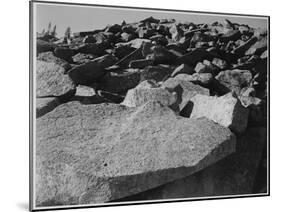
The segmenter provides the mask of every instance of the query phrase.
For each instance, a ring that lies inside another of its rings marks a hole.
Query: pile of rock
[[[65,43],[37,40],[36,88],[36,205],[41,206],[100,203],[112,201],[146,200],[244,194],[256,192],[266,192],[266,183],[260,184],[259,176],[266,170],[267,110],[267,31],[229,22],[208,24],[181,23],[171,20],[150,17],[135,23],[125,23],[112,25],[100,30],[76,33],[71,42]]]

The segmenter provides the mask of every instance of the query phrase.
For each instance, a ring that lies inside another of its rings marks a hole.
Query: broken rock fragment
[[[238,133],[242,133],[246,129],[248,120],[248,110],[240,103],[239,99],[235,98],[231,92],[225,95],[220,97],[209,96],[198,94],[194,96],[191,100],[191,104],[192,110],[190,117],[193,118],[200,118],[204,117],[214,121],[225,127],[229,127],[232,131]]]

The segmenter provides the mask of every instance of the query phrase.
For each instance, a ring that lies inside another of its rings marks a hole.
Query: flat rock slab
[[[62,66],[58,65],[55,63],[51,62],[37,61],[36,66],[36,96],[39,97],[46,97],[51,96],[55,97],[62,96],[67,94],[72,93],[74,94],[75,90],[75,86],[73,82],[69,77],[68,75],[64,74],[65,70]]]
[[[214,163],[235,151],[236,138],[230,130],[206,119],[189,119],[176,116],[172,110],[155,102],[150,102],[136,109],[126,107],[121,105],[113,104],[83,105],[77,102],[71,102],[60,106],[37,120],[36,149],[36,206],[101,203],[118,199],[151,189],[175,180],[188,176]]]
[[[214,121],[215,122],[220,124],[223,126],[228,127],[233,131],[237,133],[241,133],[246,129],[248,121],[248,109],[242,106],[241,102],[237,98],[233,97],[232,92],[220,97],[207,96],[199,94],[195,95],[190,101],[192,102],[191,106],[192,110],[190,117],[193,118],[200,118],[204,117]]]
[[[124,201],[159,200],[160,199],[177,199],[184,198],[203,197],[220,196],[231,195],[254,194],[254,185],[259,163],[262,157],[262,151],[265,146],[267,137],[266,128],[256,127],[258,128],[251,128],[246,131],[244,135],[237,139],[236,152],[230,155],[225,158],[201,171],[187,177],[168,183],[157,188],[146,191],[136,195],[117,200],[117,202]]]

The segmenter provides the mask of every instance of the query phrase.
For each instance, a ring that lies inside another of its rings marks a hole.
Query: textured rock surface
[[[177,103],[179,106],[179,110],[182,111],[186,105],[187,105],[191,98],[197,94],[200,94],[209,96],[209,90],[198,85],[196,85],[189,81],[179,77],[177,78],[170,78],[163,83],[162,84],[161,86],[167,89],[172,92],[176,92],[178,98],[177,99]]]
[[[136,87],[135,88],[128,91],[124,100],[122,104],[129,107],[137,107],[142,105],[149,101],[157,101],[161,103],[162,105],[167,106],[171,106],[177,102],[177,94],[173,93],[162,87],[162,88],[153,81],[144,81],[141,83]]]
[[[51,62],[37,61],[36,66],[36,96],[39,97],[58,96],[62,96],[67,94],[72,93],[74,94],[75,90],[75,88],[74,84],[68,75],[64,74],[65,70],[62,66],[60,66],[55,63]]]
[[[237,133],[241,133],[245,130],[247,126],[248,116],[248,111],[240,102],[237,98],[233,97],[232,93],[230,93],[220,97],[213,97],[199,94],[195,96],[191,99],[191,105],[192,111],[190,117],[193,118],[200,118],[204,117],[214,121],[222,125],[223,126],[228,127],[233,131]]]
[[[105,74],[105,70],[104,69],[100,64],[95,61],[91,61],[86,63],[75,67],[70,70],[69,70],[68,74],[71,79],[77,84],[87,85],[93,83],[97,81]]]
[[[231,195],[252,194],[254,189],[254,184],[258,169],[259,161],[261,160],[263,148],[265,147],[267,136],[265,128],[252,128],[247,130],[243,136],[237,139],[236,152],[203,170],[185,178],[177,180],[159,187],[133,196],[118,200],[119,201],[155,200],[162,199],[175,199],[197,197],[205,197]],[[263,193],[267,193],[266,189]]]
[[[57,64],[57,65],[61,66],[66,70],[64,71],[68,71],[71,67],[71,65],[66,61],[57,57],[52,53],[54,52],[43,52],[45,53],[40,53],[37,58],[37,60],[48,62],[52,62]]]
[[[178,117],[168,108],[154,102],[149,102],[136,110],[128,109],[124,106],[112,104],[82,105],[76,102],[61,105],[51,112],[37,120],[36,167],[36,205],[78,204],[99,203],[117,199],[144,191],[192,174],[196,172],[234,152],[235,148],[235,136],[226,128],[205,119],[196,120]]]
[[[42,116],[51,111],[55,108],[60,104],[60,101],[55,97],[48,97],[46,98],[37,98],[36,101],[36,116],[37,118]]]

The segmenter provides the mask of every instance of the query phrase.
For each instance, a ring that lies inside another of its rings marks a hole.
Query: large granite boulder
[[[204,117],[214,121],[214,122],[218,123],[223,126],[228,127],[233,131],[237,133],[242,133],[246,129],[248,120],[248,110],[241,104],[240,100],[234,97],[232,93],[229,93],[220,97],[210,96],[198,94],[194,96],[191,100],[190,106],[192,110],[190,117],[193,118],[200,118]]]
[[[65,72],[65,69],[61,66],[53,62],[37,61],[36,66],[36,96],[39,97],[59,97],[71,95],[74,95],[75,91],[75,86],[73,82]]]
[[[90,62],[73,67],[68,73],[69,77],[77,84],[87,85],[98,81],[104,74],[105,76],[105,71],[104,69],[98,62],[94,61],[88,61]]]
[[[236,140],[230,130],[206,119],[189,119],[176,116],[173,111],[156,102],[149,102],[136,109],[129,109],[124,106],[113,104],[83,105],[77,102],[71,102],[60,106],[37,120],[36,145],[36,206],[45,206],[101,203],[118,199],[151,189],[167,183],[190,175],[201,170],[234,152]]]

